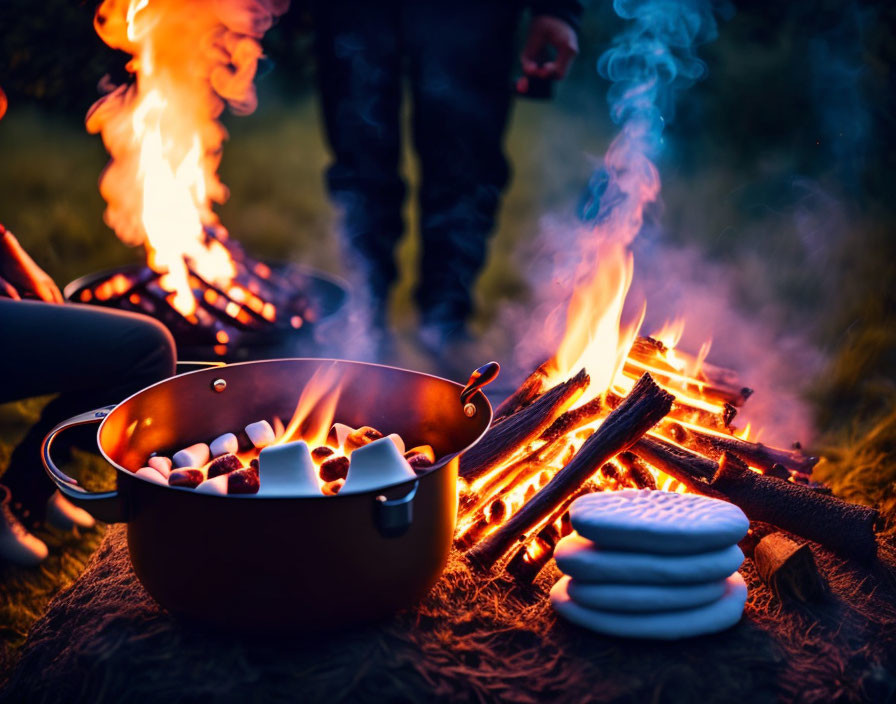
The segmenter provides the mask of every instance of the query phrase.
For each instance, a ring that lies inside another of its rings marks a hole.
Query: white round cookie
[[[607,549],[670,554],[697,553],[720,549],[739,542],[749,530],[749,520],[740,508],[728,502],[699,495],[647,490],[627,489],[621,491],[592,493],[579,498],[570,507],[571,524],[579,534]]]
[[[635,614],[604,611],[583,607],[572,600],[568,592],[569,577],[565,577],[556,583],[550,593],[551,605],[561,616],[578,625],[600,633],[619,637],[670,640],[674,640],[719,632],[736,624],[741,618],[747,595],[747,588],[742,576],[735,572],[726,581],[726,590],[721,598],[711,603],[694,608],[660,612]]]
[[[713,602],[722,597],[726,590],[726,580],[689,584],[661,585],[607,584],[583,582],[568,577],[567,591],[571,599],[577,604],[586,608],[629,613],[652,612],[692,608]]]
[[[558,568],[564,573],[580,581],[619,584],[649,584],[658,585],[707,582],[723,579],[737,570],[743,562],[743,553],[736,544],[723,549],[688,555],[651,554],[608,550],[599,548],[591,541],[574,532],[562,539],[556,546],[555,557]]]

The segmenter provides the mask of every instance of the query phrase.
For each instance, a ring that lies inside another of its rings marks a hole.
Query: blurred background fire
[[[636,282],[645,281],[647,301],[668,300],[670,310],[650,302],[647,315],[685,314],[694,338],[682,345],[696,352],[708,333],[716,339],[712,361],[738,369],[747,385],[768,384],[777,392],[758,395],[801,412],[791,426],[822,460],[815,473],[842,497],[865,503],[879,502],[891,525],[896,506],[896,203],[892,185],[896,164],[893,118],[896,113],[896,8],[885,2],[782,3],[760,0],[737,3],[734,17],[721,25],[719,39],[700,50],[710,73],[680,101],[660,165],[663,178],[662,208],[655,206],[635,247]],[[0,126],[0,220],[13,230],[38,263],[61,284],[94,270],[140,261],[143,253],[124,247],[103,223],[104,204],[96,183],[108,157],[100,140],[84,130],[84,116],[98,96],[97,79],[123,82],[126,56],[107,47],[93,31],[93,2],[6,0],[0,7],[0,81],[9,99],[8,113]],[[307,9],[297,0],[264,39],[257,112],[248,117],[222,117],[230,134],[219,172],[232,197],[217,211],[232,235],[257,256],[297,261],[338,274],[342,273],[333,217],[320,176],[327,161],[313,88],[312,35]],[[582,54],[552,103],[518,103],[506,144],[514,169],[488,267],[479,283],[477,328],[501,360],[500,330],[513,310],[526,310],[538,281],[539,242],[552,216],[573,213],[582,188],[614,132],[605,104],[606,85],[593,66],[620,23],[608,2],[588,5],[580,39]],[[1,640],[0,672],[31,623],[57,588],[79,572],[98,537],[54,552],[40,573],[7,579],[0,618],[11,627]],[[407,333],[414,325],[410,293],[417,250],[413,224],[399,255],[404,275],[391,303],[396,326]],[[0,406],[0,473],[11,448],[40,411],[41,400]],[[403,167],[413,185],[416,165],[407,152]]]

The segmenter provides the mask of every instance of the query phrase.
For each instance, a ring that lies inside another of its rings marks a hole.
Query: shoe
[[[13,513],[10,506],[11,494],[7,487],[0,485],[0,526],[0,559],[10,563],[22,566],[36,566],[48,556],[48,548],[44,542],[29,532]]]
[[[69,532],[77,528],[85,530],[95,527],[95,520],[88,512],[74,505],[57,490],[50,497],[47,501],[46,512],[46,523],[59,530]]]

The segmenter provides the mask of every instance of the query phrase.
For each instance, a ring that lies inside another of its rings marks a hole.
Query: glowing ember
[[[87,130],[100,134],[112,158],[101,179],[100,189],[107,202],[105,220],[125,244],[145,247],[150,268],[163,275],[159,280],[172,306],[184,316],[192,316],[197,308],[189,271],[221,289],[229,286],[236,274],[235,262],[222,242],[227,237],[211,206],[225,201],[229,193],[216,174],[226,133],[218,119],[226,104],[237,114],[249,114],[257,107],[253,79],[261,52],[259,40],[277,15],[286,10],[287,0],[105,0],[97,10],[94,23],[97,33],[110,46],[133,56],[126,68],[135,76],[133,82],[118,87],[94,104],[87,118]],[[272,304],[260,311],[265,318],[274,319],[276,312]],[[208,237],[207,228],[215,228],[215,237]]]

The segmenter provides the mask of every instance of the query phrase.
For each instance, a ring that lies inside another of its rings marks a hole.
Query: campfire
[[[76,302],[115,307],[151,315],[166,325],[182,348],[210,351],[219,358],[232,358],[234,349],[283,340],[284,334],[300,331],[307,336],[308,326],[339,305],[342,292],[333,280],[322,280],[294,266],[274,265],[250,257],[231,239],[212,207],[227,200],[228,191],[216,175],[226,131],[218,119],[226,106],[239,116],[254,112],[257,102],[253,81],[262,52],[259,41],[276,16],[285,10],[285,3],[264,0],[202,4],[174,2],[124,3],[108,0],[99,7],[93,24],[104,43],[132,55],[126,69],[134,76],[132,82],[112,88],[92,108],[87,117],[87,130],[101,135],[111,158],[99,185],[107,204],[105,219],[124,243],[145,248],[147,265],[75,282],[66,292]]]

